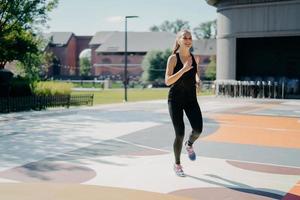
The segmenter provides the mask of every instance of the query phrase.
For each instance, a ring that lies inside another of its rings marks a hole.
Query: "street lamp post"
[[[139,16],[125,16],[125,50],[124,54],[125,58],[124,61],[125,65],[124,70],[124,93],[125,91],[124,96],[124,101],[127,102],[127,92],[128,80],[127,75],[128,77],[127,72],[127,19],[130,18],[136,18]]]

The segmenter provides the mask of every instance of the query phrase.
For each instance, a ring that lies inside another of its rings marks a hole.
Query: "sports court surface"
[[[174,133],[165,100],[64,109],[60,109],[37,112],[12,113],[0,116],[0,199],[11,200],[30,200],[53,199],[57,200],[130,199],[172,199],[176,200],[191,199],[218,199],[259,200],[276,199],[293,200],[300,199],[300,100],[285,100],[202,97],[198,99],[204,119],[204,131],[194,146],[197,156],[196,161],[189,161],[184,148],[182,152],[182,164],[187,177],[177,177],[172,169],[174,160],[172,148]],[[192,131],[186,118],[186,136]]]

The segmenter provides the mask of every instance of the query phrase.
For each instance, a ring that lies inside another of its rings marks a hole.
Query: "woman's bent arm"
[[[174,70],[177,60],[176,55],[174,54],[170,56],[168,60],[167,65],[165,76],[165,83],[168,87],[169,86],[175,83],[183,74],[191,69],[192,69],[191,63],[191,59],[188,60],[184,65],[182,69],[177,72],[178,73],[173,74]]]

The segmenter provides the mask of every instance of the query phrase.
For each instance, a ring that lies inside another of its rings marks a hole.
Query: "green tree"
[[[159,32],[160,30],[160,28],[158,26],[154,25],[152,27],[151,26],[149,30],[153,32]]]
[[[217,32],[216,25],[216,20],[212,20],[214,21],[210,21],[199,24],[198,26],[193,29],[193,32],[197,39],[206,39],[215,38],[216,36],[216,30]]]
[[[155,82],[153,81],[159,82],[163,82],[165,74],[165,71],[167,63],[168,58],[171,54],[172,53],[171,49],[168,49],[164,51],[153,50],[148,52],[144,58],[142,64],[143,72],[142,77],[142,81],[145,82]]]
[[[190,26],[188,21],[184,21],[184,20],[177,19],[174,23],[173,21],[173,27],[174,31],[172,32],[177,33],[180,31],[184,29],[190,29]]]
[[[38,49],[38,45],[36,42],[34,33],[37,32],[39,25],[45,25],[48,18],[48,13],[58,4],[58,0],[0,0],[0,39],[1,43],[0,52],[0,69],[4,67],[6,63],[15,60],[23,61],[26,63],[30,53],[37,53]]]
[[[37,41],[34,36],[32,32],[27,31],[23,30],[19,27],[16,27],[15,29],[1,38],[0,39],[1,43],[0,48],[0,69],[4,67],[6,63],[15,60],[24,61],[27,57],[27,53],[29,52],[36,53],[38,52]]]
[[[41,78],[44,79],[48,79],[48,74],[49,68],[53,65],[54,61],[54,56],[52,53],[39,51],[38,53],[27,53],[25,57],[26,58],[21,61],[23,62],[18,61],[17,63],[17,67],[20,76],[32,81],[40,80]]]
[[[166,21],[163,22],[159,27],[160,31],[171,32],[173,32],[174,27],[174,23],[166,20]]]
[[[165,21],[160,25],[159,26],[155,25],[151,27],[150,26],[150,31],[156,32],[161,31],[169,32],[177,34],[180,30],[185,29],[190,29],[190,26],[188,21],[180,20],[182,19],[178,19],[173,22],[171,22],[167,20]]]
[[[49,77],[48,78],[49,69],[54,66],[55,62],[58,59],[56,58],[55,57],[55,56],[53,52],[51,52],[43,51],[43,61],[41,66],[40,77],[44,79],[48,79]]]
[[[25,54],[23,59],[22,62],[18,61],[17,63],[17,67],[18,69],[21,73],[20,75],[23,77],[32,81],[39,80],[40,78],[41,69],[40,66],[42,65],[43,61],[43,54],[41,53],[33,53],[29,52]]]
[[[89,58],[87,57],[83,57],[81,58],[80,59],[80,75],[84,77],[90,76],[91,74],[91,62]]]
[[[209,63],[207,68],[205,72],[205,75],[206,79],[211,80],[215,80],[216,78],[216,56],[214,55],[210,57],[210,63]]]
[[[47,78],[47,73],[49,68],[53,63],[54,57],[53,53],[50,53],[44,50],[47,43],[46,42],[41,36],[38,36],[31,38],[31,42],[34,42],[34,47],[37,50],[33,51],[29,51],[25,52],[21,59],[17,62],[17,67],[20,75],[25,78],[33,81],[38,80],[41,78],[39,77]]]

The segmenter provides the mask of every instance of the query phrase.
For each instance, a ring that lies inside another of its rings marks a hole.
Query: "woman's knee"
[[[202,127],[198,127],[200,128],[193,129],[192,134],[198,136],[202,133]]]

